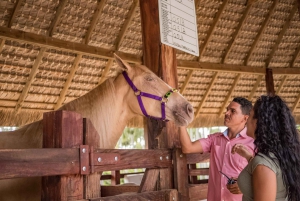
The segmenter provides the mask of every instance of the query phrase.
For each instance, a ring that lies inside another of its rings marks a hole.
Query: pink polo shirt
[[[246,159],[237,154],[231,154],[231,149],[235,144],[240,143],[246,145],[253,153],[254,147],[254,142],[253,138],[247,136],[246,132],[247,130],[245,127],[237,136],[236,138],[230,140],[227,135],[228,130],[225,130],[222,134],[221,132],[217,133],[211,134],[206,138],[199,140],[202,146],[204,152],[210,152],[210,166],[209,171],[208,190],[207,201],[242,201],[242,194],[233,194],[228,190],[226,186],[227,182],[227,178],[219,173],[220,170],[227,175],[227,176],[237,178],[242,170],[248,163]]]

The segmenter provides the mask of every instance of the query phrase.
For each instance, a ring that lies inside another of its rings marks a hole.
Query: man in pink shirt
[[[209,173],[208,190],[207,201],[242,201],[242,194],[232,194],[235,193],[240,193],[237,183],[227,185],[228,179],[218,171],[221,171],[231,178],[237,178],[239,174],[248,163],[246,159],[236,154],[231,154],[232,147],[238,143],[244,144],[253,154],[254,146],[253,139],[246,135],[247,128],[246,127],[246,123],[252,108],[251,102],[244,98],[240,97],[235,97],[227,107],[224,119],[224,125],[228,127],[223,133],[222,132],[211,134],[206,138],[191,142],[190,138],[185,127],[180,127],[180,139],[183,153],[199,153],[210,152],[210,164]]]

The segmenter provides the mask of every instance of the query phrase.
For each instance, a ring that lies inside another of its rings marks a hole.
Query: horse
[[[136,116],[145,116],[158,119],[172,121],[178,126],[187,126],[194,118],[193,106],[179,93],[168,85],[145,66],[137,64],[130,65],[115,54],[114,56],[117,64],[117,70],[118,74],[114,77],[107,80],[84,95],[62,106],[59,110],[74,111],[89,119],[94,126],[100,137],[98,143],[98,147],[105,149],[113,149],[121,135],[128,121]],[[41,177],[33,177],[29,178],[21,178],[0,180],[0,201],[16,201],[24,200],[33,201],[41,199]],[[14,131],[0,133],[0,149],[13,149],[42,148],[42,121],[37,121],[24,126]]]

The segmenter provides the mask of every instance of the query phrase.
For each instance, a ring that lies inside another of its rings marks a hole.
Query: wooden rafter
[[[217,13],[215,17],[214,18],[213,22],[208,31],[207,36],[203,44],[204,45],[200,45],[199,50],[199,59],[198,59],[200,62],[200,59],[202,56],[209,42],[210,41],[213,34],[212,34],[214,31],[218,22],[221,17],[222,14],[225,9],[226,5],[228,4],[228,0],[224,0]]]
[[[210,92],[212,87],[214,84],[219,73],[217,72],[216,72],[213,77],[210,84],[209,85],[198,107],[196,113],[195,111],[195,116],[196,118],[199,114],[208,96]]]
[[[0,52],[1,52],[4,46],[5,42],[5,40],[0,38]]]
[[[61,16],[66,5],[68,1],[69,0],[61,0],[59,3],[58,8],[57,6],[56,14],[49,27],[48,34],[49,36],[53,36],[53,34],[57,26],[60,22],[62,18],[61,17]]]
[[[280,94],[283,87],[286,82],[287,78],[287,76],[284,76],[283,79],[282,79],[280,84],[276,92],[278,96]]]
[[[224,64],[210,63],[193,61],[179,60],[177,62],[177,67],[180,69],[198,70],[203,71],[213,71],[224,72],[237,73],[250,74],[265,75],[266,69],[267,68],[259,68],[251,66],[245,66]],[[274,74],[289,75],[300,74],[300,68],[271,68]]]
[[[116,40],[116,50],[119,50],[121,43],[122,45],[122,41],[123,41],[126,34],[128,28],[134,16],[136,10],[138,6],[138,0],[134,0],[131,8],[128,14],[129,17],[126,19],[118,37]]]
[[[89,43],[91,35],[101,15],[103,9],[106,2],[106,0],[100,0],[102,1],[98,1],[98,4],[94,15],[89,28],[86,34],[84,41],[86,45]]]
[[[290,67],[294,67],[296,61],[300,54],[300,47],[299,45],[295,52],[293,56],[293,58],[290,63]]]
[[[262,36],[262,34],[267,27],[268,22],[270,21],[271,17],[275,11],[275,9],[278,3],[278,0],[274,0],[274,1],[267,16],[266,17],[253,43],[252,44],[248,54],[247,55],[245,60],[244,65],[247,65],[253,53],[255,48],[256,48],[256,46],[260,40],[260,39]]]
[[[195,0],[194,4],[195,2],[195,9],[196,11],[199,5],[200,1],[200,0]]]
[[[273,48],[272,49],[270,54],[267,60],[266,61],[266,67],[268,67],[274,55],[274,54],[278,48],[279,45],[284,35],[288,29],[290,25],[291,21],[291,20],[294,16],[297,10],[297,8],[298,7],[294,6],[291,11],[289,16],[286,22],[285,22],[283,27],[279,35],[278,36],[278,37]]]
[[[46,48],[41,48],[39,53],[35,60],[34,65],[33,63],[32,69],[29,76],[25,86],[19,98],[15,108],[16,113],[18,113],[19,112],[26,97],[33,81],[38,71],[38,66],[39,68],[40,63],[42,60],[44,53],[46,50]]]
[[[71,70],[66,81],[62,90],[60,94],[60,96],[54,108],[54,110],[56,110],[62,106],[63,102],[64,101],[68,90],[71,84],[77,70],[79,66],[80,61],[82,57],[82,55],[80,54],[78,54],[75,59],[71,68]]]
[[[300,92],[298,96],[296,99],[294,106],[292,108],[292,113],[295,113],[300,100]]]
[[[260,84],[262,79],[263,79],[264,76],[263,75],[259,75],[254,86],[253,87],[249,96],[248,95],[248,100],[250,100],[251,101],[256,91]]]
[[[81,43],[72,42],[50,37],[49,36],[39,35],[34,33],[30,33],[1,26],[0,27],[0,38],[18,41],[38,45],[42,47],[60,49],[58,50],[63,50],[77,54],[83,54],[88,56],[92,56],[97,58],[101,58],[110,59],[114,58],[113,51],[93,46],[86,45]],[[141,57],[135,55],[119,52],[115,52],[123,59],[130,62],[135,63],[141,63]]]
[[[251,9],[253,4],[251,4],[247,6],[245,12],[244,10],[242,18],[239,21],[239,23],[232,36],[225,51],[224,56],[221,63],[225,63],[226,60],[233,46],[234,42],[236,38],[239,34],[241,30],[241,28],[246,20],[249,13]]]
[[[185,81],[180,90],[180,93],[183,94],[192,77],[192,75],[194,71],[195,70],[189,70],[187,77],[185,80]]]
[[[219,117],[222,115],[224,110],[228,103],[229,99],[230,99],[235,88],[241,76],[241,74],[239,74],[235,77],[234,82],[231,87],[230,90],[227,95],[224,102],[223,103],[223,104],[220,110],[218,116],[219,114]]]
[[[23,0],[17,0],[16,4],[15,5],[14,9],[8,24],[8,26],[10,29],[12,25],[17,15],[17,14],[19,11],[23,2],[25,1]]]
[[[113,59],[109,59],[105,68],[102,74],[100,79],[99,80],[98,84],[100,84],[106,80],[107,75],[109,72],[111,68],[113,63]]]

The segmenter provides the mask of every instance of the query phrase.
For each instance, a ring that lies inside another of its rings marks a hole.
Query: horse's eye
[[[153,81],[155,79],[151,76],[149,75],[145,77],[146,81]]]

